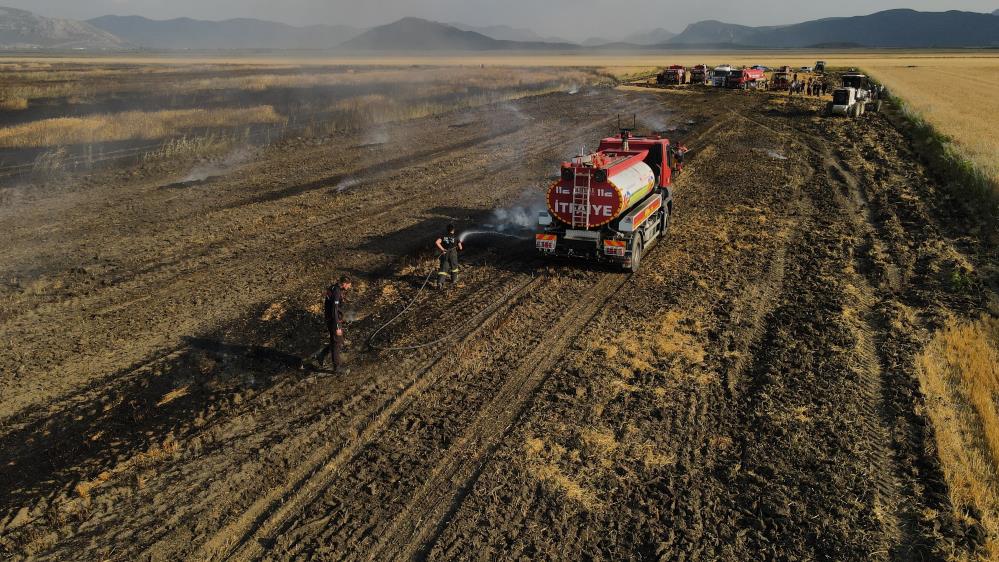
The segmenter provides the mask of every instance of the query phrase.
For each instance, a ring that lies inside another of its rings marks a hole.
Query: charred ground
[[[0,222],[10,241],[0,251],[6,271],[0,329],[4,396],[0,408],[0,553],[49,559],[308,558],[395,559],[400,558],[927,559],[972,553],[985,538],[971,515],[953,518],[914,373],[915,357],[930,333],[953,314],[968,316],[986,307],[988,288],[976,279],[954,284],[954,271],[994,271],[994,254],[975,237],[973,222],[922,167],[902,136],[881,115],[858,121],[819,118],[819,101],[730,92],[633,92],[593,88],[575,95],[557,94],[389,126],[385,143],[368,143],[363,134],[291,141],[263,149],[238,168],[195,182],[180,182],[190,171],[166,166],[96,174],[82,182],[51,186],[29,204],[4,209]],[[490,221],[490,214],[540,190],[559,161],[614,130],[618,112],[667,129],[693,149],[677,186],[677,212],[670,232],[633,275],[535,259],[530,242],[470,239],[462,288],[421,296],[416,310],[379,337],[395,347],[444,341],[412,351],[374,353],[363,346],[369,335],[414,296],[432,265],[431,239],[449,221],[466,228]],[[321,346],[320,290],[339,271],[357,278],[349,376],[301,372],[298,363]]]

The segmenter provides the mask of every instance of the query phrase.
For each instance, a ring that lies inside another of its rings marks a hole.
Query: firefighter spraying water
[[[435,241],[435,245],[440,252],[437,287],[443,289],[449,276],[451,281],[452,285],[457,285],[457,281],[459,270],[458,253],[464,249],[463,241],[457,236],[454,224],[449,224],[446,229],[444,234]]]

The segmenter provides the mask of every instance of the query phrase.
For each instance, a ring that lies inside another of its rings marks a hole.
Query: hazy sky
[[[85,19],[105,14],[138,15],[159,19],[187,16],[202,19],[223,19],[237,17],[253,17],[295,24],[340,23],[366,27],[386,23],[404,16],[416,16],[443,22],[458,21],[472,25],[504,24],[530,28],[540,33],[574,39],[596,36],[614,38],[636,31],[662,27],[678,32],[691,22],[708,19],[751,25],[785,24],[824,17],[859,15],[892,8],[910,8],[927,11],[961,10],[991,12],[999,7],[999,0],[838,0],[831,1],[799,0],[454,0],[0,0],[0,4],[30,10],[46,16]]]

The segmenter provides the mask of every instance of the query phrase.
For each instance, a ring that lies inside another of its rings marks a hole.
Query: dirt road
[[[881,116],[855,122],[818,117],[819,102],[756,93],[592,91],[540,97],[387,127],[375,143],[364,135],[290,141],[261,151],[203,181],[180,183],[191,171],[183,166],[116,172],[74,183],[54,182],[0,212],[4,282],[0,315],[0,421],[0,552],[21,559],[353,559],[581,558],[909,560],[969,552],[983,539],[973,520],[953,521],[913,371],[914,355],[947,314],[984,307],[985,291],[953,286],[955,268],[994,269],[959,208],[926,173],[897,131]],[[677,214],[670,233],[631,276],[585,265],[539,262],[529,241],[492,237],[470,238],[460,287],[446,293],[422,292],[414,310],[378,336],[381,344],[414,350],[375,352],[364,348],[369,335],[413,298],[433,265],[432,240],[448,221],[464,229],[495,221],[493,209],[516,207],[541,190],[559,161],[615,131],[617,114],[636,114],[644,125],[667,129],[694,149],[677,188]],[[356,278],[348,376],[303,372],[298,365],[323,344],[318,304],[323,285],[342,271]]]

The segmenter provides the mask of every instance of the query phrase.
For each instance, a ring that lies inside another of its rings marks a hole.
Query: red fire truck
[[[730,73],[726,83],[726,87],[734,89],[751,89],[766,88],[768,83],[765,71],[761,69],[751,68],[745,68],[741,69],[733,69]]]
[[[672,180],[674,168],[679,169],[677,154],[669,140],[658,135],[631,136],[631,129],[622,129],[620,136],[602,139],[596,152],[577,156],[561,166],[560,178],[550,186],[547,196],[548,211],[539,217],[540,230],[536,235],[536,248],[542,255],[580,258],[619,264],[627,270],[634,271],[638,269],[643,251],[666,232],[673,206]]]

